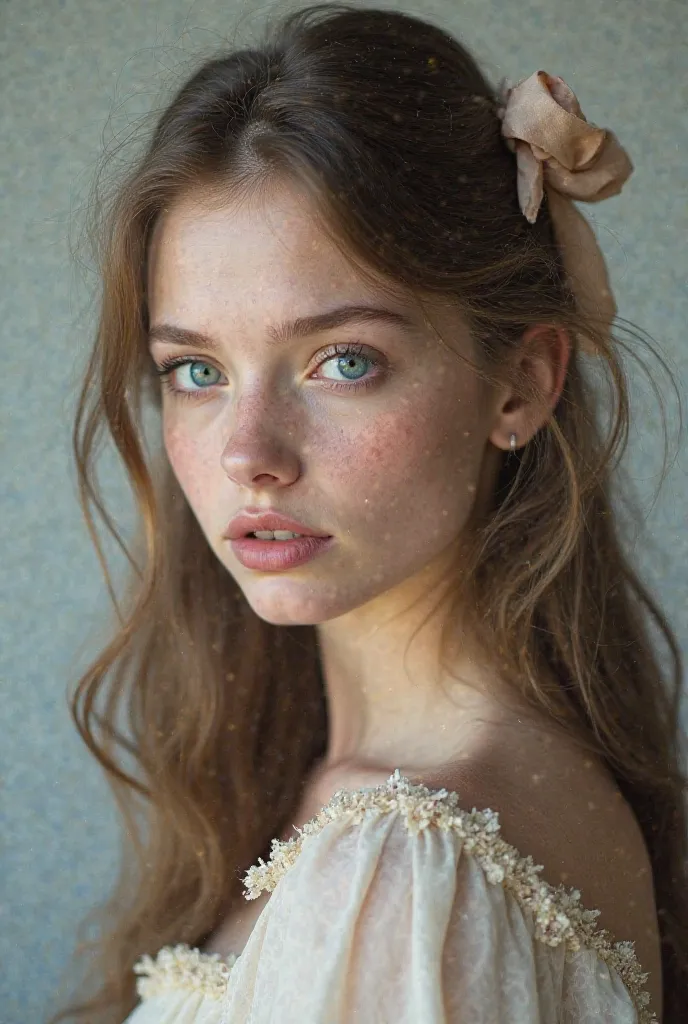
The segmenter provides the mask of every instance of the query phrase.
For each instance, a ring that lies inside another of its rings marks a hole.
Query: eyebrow
[[[409,333],[417,333],[418,326],[411,317],[403,313],[384,308],[364,305],[345,305],[331,310],[285,322],[276,326],[267,326],[269,344],[281,345],[295,338],[301,338],[338,327],[350,322],[367,323],[374,322],[390,325]],[[220,346],[214,338],[201,332],[170,324],[161,323],[152,326],[148,333],[148,342],[165,341],[173,344],[202,347],[208,350],[217,351]]]

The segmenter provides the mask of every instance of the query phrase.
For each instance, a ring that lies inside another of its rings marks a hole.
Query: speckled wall
[[[55,992],[72,950],[77,921],[109,888],[117,863],[117,828],[108,789],[78,739],[67,711],[66,693],[105,635],[109,602],[76,502],[69,438],[76,390],[94,316],[88,302],[95,281],[74,255],[96,160],[104,144],[113,147],[177,76],[226,38],[243,41],[261,20],[269,5],[157,0],[5,0],[0,6],[0,310],[2,389],[1,559],[0,679],[2,684],[1,811],[0,1022],[12,1024],[43,1021],[55,1004]],[[680,0],[464,0],[408,3],[405,9],[443,22],[472,46],[493,78],[523,78],[541,67],[564,77],[574,89],[589,120],[612,127],[632,155],[637,170],[621,195],[591,210],[613,277],[621,315],[651,331],[684,391],[688,361],[686,146],[685,3]],[[634,370],[636,418],[626,470],[646,514],[646,527],[633,543],[633,557],[668,610],[687,652],[688,500],[686,445],[672,466],[659,501],[652,506],[662,454],[658,417],[642,377]],[[100,475],[126,529],[130,508],[115,460],[107,457]],[[668,393],[672,444],[676,447],[675,408]]]

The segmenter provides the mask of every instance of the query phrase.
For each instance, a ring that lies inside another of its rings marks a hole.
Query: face
[[[203,204],[201,195],[170,208],[159,222],[152,243],[148,288],[153,360],[159,368],[167,359],[187,359],[162,382],[164,443],[169,462],[211,548],[237,582],[256,614],[275,624],[318,624],[384,599],[412,595],[414,582],[442,564],[447,548],[463,528],[479,492],[491,424],[484,409],[483,384],[466,363],[439,343],[423,313],[399,293],[392,300],[388,285],[372,288],[318,230],[302,198],[285,191],[263,202],[217,210]],[[223,535],[231,518],[247,506],[276,510],[334,538],[327,549],[306,563],[288,570],[270,571],[245,568]],[[335,328],[277,341],[269,331],[279,324],[347,305],[371,306],[398,314],[398,322],[350,320]],[[432,317],[445,339],[471,359],[475,356],[466,326],[453,314],[451,320]],[[204,334],[209,341],[173,342],[160,328],[163,324]]]

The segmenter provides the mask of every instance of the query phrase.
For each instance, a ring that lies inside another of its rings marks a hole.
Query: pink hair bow
[[[609,332],[617,309],[611,290],[606,264],[593,230],[571,200],[597,202],[619,193],[634,169],[630,158],[613,133],[587,122],[574,93],[563,79],[540,70],[511,88],[505,80],[500,86],[502,104],[498,110],[504,138],[517,159],[517,186],[520,206],[529,223],[535,223],[546,187],[555,236],[562,253],[566,273],[580,309],[596,320]],[[590,338],[579,336],[579,343],[590,355],[596,352]]]

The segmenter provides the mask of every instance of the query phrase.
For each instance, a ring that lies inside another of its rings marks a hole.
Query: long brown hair
[[[143,423],[146,407],[159,415],[160,398],[147,349],[146,269],[151,234],[160,212],[191,190],[202,188],[222,201],[289,179],[307,190],[334,242],[362,268],[372,268],[418,297],[451,301],[468,316],[486,378],[494,379],[530,324],[553,322],[596,339],[600,357],[589,361],[574,347],[561,400],[546,424],[520,453],[505,453],[492,511],[475,529],[453,581],[453,614],[471,612],[473,633],[507,678],[603,758],[638,819],[652,862],[663,946],[664,1021],[677,1024],[688,1003],[688,850],[678,710],[682,670],[680,650],[667,620],[625,556],[610,482],[627,445],[631,401],[621,352],[639,358],[620,338],[618,317],[612,342],[581,315],[567,286],[545,199],[535,225],[528,224],[518,206],[514,157],[501,137],[496,92],[465,47],[443,30],[408,14],[327,2],[282,14],[259,45],[209,59],[179,90],[161,115],[134,167],[106,198],[95,186],[91,235],[102,285],[98,329],[79,398],[73,437],[82,507],[117,614],[112,637],[78,682],[70,709],[80,734],[107,774],[123,816],[125,847],[118,887],[96,918],[103,934],[80,945],[90,956],[92,989],[83,988],[80,1002],[52,1018],[119,1024],[137,1002],[132,967],[139,955],[179,941],[200,947],[242,896],[241,877],[288,821],[308,770],[325,751],[328,723],[315,626],[279,627],[257,618],[229,573],[212,553],[160,449],[147,445]],[[106,429],[125,465],[140,516],[138,531],[128,546],[105,507],[95,479],[94,459]],[[94,509],[131,562],[131,582],[118,602],[94,519]],[[597,416],[601,382],[610,396],[606,428]],[[624,333],[652,348],[625,320]],[[661,637],[666,642],[666,659],[652,648]]]

